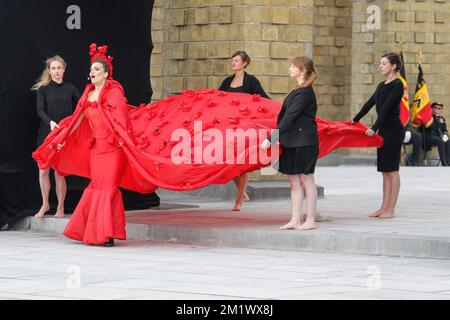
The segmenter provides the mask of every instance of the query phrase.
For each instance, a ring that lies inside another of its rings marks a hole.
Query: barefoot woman
[[[72,114],[80,96],[74,85],[63,81],[66,63],[60,56],[56,55],[46,60],[46,67],[43,72],[41,77],[31,90],[37,90],[37,113],[41,121],[39,129],[37,145],[40,146],[43,142],[48,134],[56,127],[58,127],[58,122],[64,118]],[[41,208],[35,217],[42,218],[46,212],[50,210],[49,198],[50,186],[49,169],[44,170],[39,170],[39,180],[43,203]],[[56,191],[58,202],[55,218],[60,218],[64,217],[64,202],[66,194],[66,185],[65,178],[54,171],[55,179]]]
[[[218,90],[230,92],[238,92],[252,94],[258,94],[265,98],[269,98],[263,89],[259,81],[256,77],[245,72],[245,68],[249,65],[251,60],[249,55],[244,51],[236,51],[231,58],[231,67],[234,71],[234,75],[226,78],[222,83]],[[233,211],[240,211],[242,203],[250,199],[246,192],[249,179],[249,173],[243,173],[238,176],[234,177],[233,180],[235,182],[238,192]]]
[[[370,214],[369,217],[388,218],[394,217],[396,205],[400,188],[399,166],[401,153],[401,148],[404,138],[404,130],[402,122],[400,120],[400,103],[404,92],[404,88],[400,79],[398,79],[398,72],[401,68],[401,61],[399,55],[392,53],[387,53],[382,56],[379,67],[379,71],[386,79],[378,84],[376,91],[365,104],[359,113],[354,117],[353,121],[357,122],[370,111],[370,109],[376,104],[377,119],[371,129],[367,129],[366,136],[373,136],[378,130],[378,134],[383,137],[384,143],[382,147],[377,149],[377,170],[382,173],[383,179],[383,198],[381,206],[378,210]]]
[[[278,137],[273,133],[261,146],[264,150],[279,139],[282,147],[282,151],[279,161],[279,172],[289,175],[291,187],[291,220],[279,229],[291,229],[306,230],[315,228],[315,219],[317,200],[317,191],[314,177],[314,173],[319,151],[319,143],[316,120],[317,106],[315,94],[312,85],[317,77],[313,61],[306,57],[296,57],[292,61],[289,71],[290,77],[296,79],[298,85],[285,99],[277,120]],[[301,211],[305,191],[307,202],[307,212],[306,221],[301,225]]]

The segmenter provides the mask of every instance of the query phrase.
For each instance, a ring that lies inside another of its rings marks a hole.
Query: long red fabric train
[[[250,162],[251,155],[259,152],[260,139],[241,150],[234,150],[234,159],[245,159],[244,163],[237,161],[230,163],[226,151],[230,141],[226,139],[228,134],[242,130],[270,133],[276,126],[277,115],[282,106],[279,102],[242,93],[231,93],[208,89],[182,91],[180,95],[168,97],[157,102],[143,105],[138,108],[128,105],[123,97],[123,88],[116,80],[108,80],[99,97],[99,105],[110,134],[125,153],[127,162],[120,183],[120,187],[143,193],[153,192],[158,188],[182,191],[197,189],[212,184],[226,183],[240,173],[256,170],[267,165],[258,158],[255,163]],[[73,115],[62,120],[59,124],[60,128],[51,132],[42,146],[32,154],[41,169],[52,167],[63,175],[76,175],[91,178],[90,163],[90,150],[93,137],[87,118],[83,119],[80,125],[72,134],[68,136],[83,111],[87,94],[92,88],[93,84],[88,84],[84,94],[81,98]],[[382,138],[377,135],[370,137],[365,136],[366,127],[359,123],[353,125],[349,122],[334,122],[317,118],[320,143],[320,158],[338,148],[379,147],[383,144]],[[184,157],[184,163],[175,163],[173,154],[178,156],[178,150]],[[215,159],[216,163],[210,163],[204,157],[209,154]],[[64,147],[58,152],[57,145],[64,142]],[[192,155],[185,154],[191,146]],[[105,163],[106,168],[111,164]]]

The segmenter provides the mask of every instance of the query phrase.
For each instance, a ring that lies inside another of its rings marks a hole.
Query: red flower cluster
[[[93,43],[92,43],[89,48],[90,48],[89,54],[91,57],[91,64],[97,58],[104,60],[108,65],[110,70],[109,72],[108,79],[112,79],[113,71],[113,67],[111,61],[114,59],[110,55],[106,56],[108,47],[107,45],[97,47],[97,44]]]

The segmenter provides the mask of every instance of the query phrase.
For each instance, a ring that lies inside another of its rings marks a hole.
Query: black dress
[[[299,88],[291,92],[285,99],[277,120],[277,130],[268,139],[273,143],[279,140],[282,147],[282,152],[280,156],[277,169],[282,173],[287,175],[310,174],[314,174],[319,152],[319,142],[317,130],[317,124],[315,120],[317,109],[316,97],[313,88],[311,86],[304,88]]]
[[[364,105],[359,113],[354,117],[353,121],[357,122],[370,111],[370,109],[376,104],[377,119],[372,127],[373,132],[377,132],[384,140],[383,146],[377,149],[377,170],[380,172],[392,172],[399,171],[399,167],[401,154],[401,148],[405,134],[404,127],[400,119],[400,104],[404,91],[404,86],[400,79],[396,79],[387,84],[384,81],[379,84],[375,92],[372,96]]]
[[[231,83],[234,78],[234,75],[226,78],[222,83],[219,88],[219,90],[231,92],[238,92],[250,94],[258,94],[265,98],[270,98],[266,93],[262,87],[258,79],[254,76],[244,72],[243,85],[239,87],[235,88],[231,87]]]
[[[52,80],[49,84],[38,89],[37,94],[37,114],[41,120],[37,140],[38,147],[42,144],[47,136],[50,132],[50,122],[53,121],[57,123],[66,117],[72,114],[77,103],[80,97],[79,93],[75,86],[69,83],[63,82],[59,84],[53,81]]]

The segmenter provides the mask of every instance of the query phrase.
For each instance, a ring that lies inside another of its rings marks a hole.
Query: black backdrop
[[[149,101],[152,93],[149,80],[150,63],[149,58],[153,47],[151,39],[151,14],[154,1],[143,0],[0,0],[0,227],[5,224],[35,213],[41,203],[36,166],[30,155],[35,148],[38,123],[35,108],[35,93],[29,90],[44,68],[43,60],[58,53],[68,62],[64,80],[73,83],[81,93],[86,85],[90,61],[88,53],[90,43],[95,42],[99,45],[108,44],[109,52],[114,58],[114,78],[123,85],[130,104],[136,104]],[[124,198],[127,209],[136,208],[143,208],[159,204],[159,198],[156,194],[140,195],[130,192],[124,192]],[[66,205],[69,212],[76,204],[82,190],[87,183],[84,179],[69,177]],[[80,29],[69,30],[66,21],[73,22],[75,12],[67,9],[73,5],[78,5]]]

